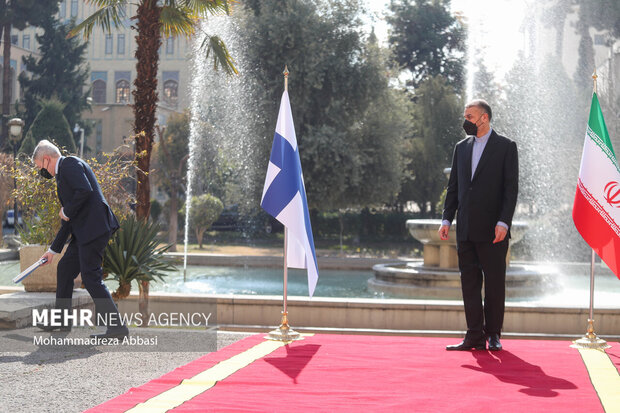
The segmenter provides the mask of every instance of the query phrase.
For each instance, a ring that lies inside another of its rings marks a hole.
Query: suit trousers
[[[103,280],[103,272],[102,268],[103,254],[111,234],[107,233],[82,246],[78,244],[73,237],[58,265],[57,274],[56,308],[71,309],[71,301],[75,278],[81,273],[83,283],[95,303],[97,325],[107,325],[109,331],[122,326],[117,308]]]
[[[458,259],[461,276],[461,283],[467,326],[467,338],[473,340],[480,340],[490,334],[501,334],[503,324],[505,305],[506,256],[508,248],[508,238],[498,243],[463,241],[457,242]],[[484,303],[482,297],[482,290],[484,280]]]

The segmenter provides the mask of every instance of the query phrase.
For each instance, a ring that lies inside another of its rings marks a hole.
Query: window
[[[11,35],[11,44],[14,45],[18,45],[18,35]]]
[[[116,103],[129,103],[130,94],[130,90],[129,83],[128,81],[123,79],[124,80],[119,80],[116,84]]]
[[[125,53],[125,35],[123,34],[118,34],[117,39],[117,54],[122,55],[126,54]]]
[[[66,0],[64,0],[60,2],[59,7],[59,17],[62,21],[63,20],[66,18]]]
[[[113,38],[111,34],[106,34],[105,37],[105,54],[112,54],[113,50]]]
[[[106,103],[106,82],[100,79],[96,79],[92,84],[92,97],[94,103]]]
[[[30,49],[30,35],[28,35],[24,34],[23,36],[22,43],[22,47],[25,49]]]
[[[71,0],[71,9],[70,13],[71,17],[76,17],[78,13],[78,0]]]
[[[164,101],[168,104],[172,106],[176,106],[178,99],[178,82],[174,80],[168,80],[164,82]]]
[[[172,37],[168,37],[166,40],[166,54],[174,54],[174,38]]]

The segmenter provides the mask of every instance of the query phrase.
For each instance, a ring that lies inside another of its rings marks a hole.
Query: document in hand
[[[47,259],[43,258],[42,258],[30,266],[25,270],[16,276],[13,280],[14,283],[18,283],[24,279],[40,266],[46,262],[47,262]]]

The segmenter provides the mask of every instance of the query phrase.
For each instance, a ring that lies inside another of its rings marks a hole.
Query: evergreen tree
[[[179,200],[183,200],[186,189],[187,163],[189,156],[190,118],[189,110],[182,113],[171,115],[167,122],[166,128],[163,134],[159,129],[159,141],[156,150],[156,173],[159,183],[169,197],[168,205],[168,242],[171,246],[170,251],[175,253],[177,240]]]
[[[475,65],[477,69],[473,76],[472,99],[483,99],[487,101],[493,110],[493,114],[492,125],[501,131],[504,130],[504,118],[502,108],[504,107],[502,88],[495,78],[494,74],[490,72],[482,59],[479,59]]]
[[[11,99],[10,92],[10,74],[11,38],[10,33],[12,27],[22,31],[26,26],[36,26],[40,25],[42,21],[52,15],[56,14],[58,10],[58,0],[5,0],[0,2],[0,29],[3,33],[3,67],[2,84],[3,88],[2,103],[2,126],[0,136],[0,148],[3,147],[4,141],[8,135],[8,130],[6,120],[9,119]]]
[[[54,17],[49,16],[41,23],[45,33],[36,36],[41,56],[38,59],[31,55],[23,57],[23,62],[27,71],[31,72],[31,76],[20,75],[19,80],[21,86],[25,91],[24,98],[26,111],[25,116],[26,128],[30,127],[35,118],[41,110],[43,100],[56,99],[64,105],[63,114],[71,127],[77,123],[85,128],[85,136],[89,134],[89,125],[85,125],[81,118],[82,111],[89,108],[86,98],[90,91],[84,90],[89,76],[89,69],[84,56],[88,43],[82,43],[76,38],[66,38],[72,25],[64,25],[58,22]]]
[[[493,73],[490,72],[482,59],[479,59],[475,65],[477,69],[473,76],[473,93],[472,98],[477,98],[486,100],[490,104],[492,108],[498,106],[495,104],[499,103],[501,93],[500,88],[494,77]]]
[[[387,16],[387,21],[391,28],[388,40],[398,63],[410,71],[411,75],[410,85],[416,87],[427,77],[441,75],[458,91],[462,90],[464,80],[465,28],[450,12],[450,0],[391,0],[389,7],[391,14]]]
[[[365,39],[361,20],[363,9],[360,0],[337,2],[327,1],[268,0],[244,2],[248,11],[242,22],[242,33],[247,36],[248,50],[248,66],[258,68],[248,74],[257,85],[256,90],[262,91],[258,112],[269,115],[261,118],[258,159],[268,159],[283,85],[282,71],[286,63],[290,71],[289,92],[308,200],[311,208],[330,210],[354,207],[372,206],[393,200],[399,189],[402,172],[401,152],[403,139],[409,126],[408,105],[402,95],[389,87],[390,70],[385,54],[371,37],[369,41]],[[264,170],[258,176],[259,181],[264,180]],[[255,187],[262,190],[262,182],[256,182]]]
[[[620,2],[616,0],[578,0],[580,17],[586,24],[599,30],[608,30],[611,36],[616,39],[620,38]]]
[[[24,153],[29,156],[32,155],[34,149],[38,142],[43,139],[47,139],[56,143],[62,149],[64,149],[73,155],[76,151],[76,147],[71,129],[67,120],[63,113],[64,105],[60,102],[56,100],[42,101],[42,108],[35,118],[25,137],[19,150],[20,153]]]
[[[463,132],[460,127],[464,105],[461,99],[454,93],[452,88],[442,76],[436,76],[425,79],[416,90],[414,97],[413,120],[414,124],[413,135],[408,139],[405,154],[407,161],[407,172],[399,198],[401,202],[414,201],[420,209],[423,216],[435,217],[437,205],[443,190],[447,184],[447,179],[443,172],[444,168],[450,167],[454,145],[464,137]]]

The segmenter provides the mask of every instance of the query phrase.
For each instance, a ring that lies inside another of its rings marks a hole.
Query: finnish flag
[[[318,269],[306,195],[291,109],[287,91],[283,91],[274,138],[261,201],[261,207],[280,222],[288,229],[287,240],[287,252],[284,258],[287,267],[303,269],[307,269],[309,295],[312,298],[318,279]]]

